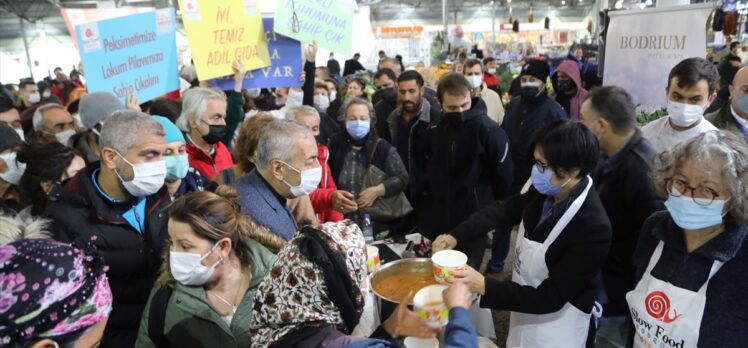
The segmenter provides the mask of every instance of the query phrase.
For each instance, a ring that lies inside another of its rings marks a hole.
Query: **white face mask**
[[[248,89],[248,94],[250,98],[254,99],[259,97],[261,93],[261,90],[256,88],[252,88],[254,89]]]
[[[297,186],[293,186],[288,183],[284,178],[283,182],[289,187],[294,198],[306,195],[308,195],[318,188],[321,179],[322,171],[321,165],[315,168],[300,171],[292,166],[284,162],[280,162],[297,172],[300,173],[301,179],[301,183]]]
[[[288,93],[286,103],[286,107],[289,108],[300,106],[303,104],[303,98],[304,94],[303,91],[298,91],[292,88],[290,88]]]
[[[466,76],[466,77],[470,83],[472,88],[479,88],[482,86],[483,78],[481,75],[469,75],[471,76]]]
[[[330,100],[327,96],[319,95],[315,95],[314,98],[314,105],[316,109],[320,112],[325,113],[330,104]]]
[[[330,101],[332,101],[336,100],[337,96],[337,91],[332,91],[330,95]]]
[[[134,164],[130,163],[125,157],[118,153],[118,154],[125,162],[131,166],[134,174],[133,180],[129,181],[125,181],[115,169],[115,173],[127,191],[134,197],[145,197],[154,194],[159,191],[164,184],[167,170],[164,160]]]
[[[15,130],[23,142],[24,140],[25,142],[25,135],[23,131],[23,129],[15,129]]]
[[[29,95],[29,102],[33,104],[35,104],[39,102],[41,98],[39,93],[37,92]]]
[[[210,267],[203,266],[201,262],[214,251],[218,245],[218,241],[207,254],[203,255],[194,253],[170,251],[170,270],[175,280],[184,285],[191,286],[202,286],[207,282],[214,272],[216,267],[221,261],[220,259]]]
[[[45,93],[44,91],[42,95],[43,97],[44,98],[49,98],[51,96],[51,92],[47,91],[45,91]]]
[[[26,163],[16,162],[17,152],[11,152],[0,156],[0,160],[1,158],[5,163],[7,168],[5,172],[0,173],[0,179],[17,186],[26,169]]]
[[[701,119],[705,108],[701,105],[695,105],[680,103],[672,101],[668,101],[667,109],[670,120],[673,124],[679,127],[688,127]]]
[[[69,143],[70,138],[76,134],[76,132],[74,129],[70,129],[59,133],[56,133],[55,136],[58,142],[66,146],[68,146],[68,141]]]

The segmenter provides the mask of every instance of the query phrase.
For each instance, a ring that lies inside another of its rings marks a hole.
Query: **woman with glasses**
[[[595,338],[590,324],[597,291],[595,278],[600,272],[608,254],[612,233],[608,218],[588,174],[595,166],[600,152],[597,138],[581,123],[565,120],[549,122],[538,130],[531,145],[535,164],[532,170],[532,187],[525,193],[500,201],[479,211],[455,228],[451,234],[510,230],[512,226],[519,225],[512,279],[507,281],[486,278],[473,268],[454,274],[461,279],[475,292],[480,294],[480,307],[511,311],[510,326],[506,347],[584,347],[590,337]],[[457,245],[445,245],[451,249]],[[442,238],[449,242],[453,238]],[[435,249],[445,247],[434,245]]]
[[[724,131],[711,131],[681,144],[657,157],[653,170],[655,185],[660,194],[667,197],[666,211],[655,213],[644,223],[634,255],[637,285],[626,297],[635,327],[633,347],[745,347],[748,341],[748,248],[744,242],[748,233],[748,150],[740,136]]]

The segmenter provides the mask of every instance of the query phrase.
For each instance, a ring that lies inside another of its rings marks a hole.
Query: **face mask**
[[[321,95],[317,95],[315,96],[314,97],[314,105],[316,109],[320,112],[326,112],[326,111],[330,104],[330,101],[328,97]]]
[[[226,135],[227,131],[227,125],[212,125],[202,120],[200,121],[204,123],[209,126],[209,130],[208,134],[202,136],[203,140],[208,144],[213,145],[219,142]]]
[[[250,98],[254,99],[259,97],[261,93],[261,91],[262,90],[254,88],[256,89],[248,89],[248,94]]]
[[[300,184],[297,186],[293,186],[288,183],[284,178],[283,182],[289,187],[294,198],[302,196],[308,195],[318,188],[321,178],[322,174],[322,170],[321,166],[316,168],[308,169],[301,171],[286,163],[281,162],[293,170],[300,174],[301,180]]]
[[[7,168],[5,172],[0,173],[0,179],[17,186],[26,169],[26,163],[16,162],[17,152],[11,152],[0,156],[0,160],[1,158],[5,163]]]
[[[214,272],[216,267],[221,261],[220,259],[210,267],[203,266],[201,262],[214,251],[218,244],[217,242],[209,252],[204,255],[194,253],[170,251],[170,270],[175,280],[184,285],[191,286],[201,286],[205,284]]]
[[[470,83],[472,88],[480,88],[482,85],[483,79],[481,75],[469,75],[471,76],[466,76],[466,77]]]
[[[556,87],[556,91],[562,93],[568,92],[572,87],[572,85],[570,80],[557,80]]]
[[[337,96],[337,91],[332,91],[330,95],[330,101],[332,101],[336,100]]]
[[[530,83],[521,83],[521,96],[526,99],[531,99],[537,96],[540,92],[540,83],[528,82]]]
[[[126,181],[122,178],[117,170],[114,171],[128,193],[134,197],[145,197],[156,193],[164,185],[166,174],[166,168],[164,160],[158,161],[135,164],[130,163],[125,157],[117,153],[124,161],[132,167],[134,178],[130,181]]]
[[[38,93],[33,93],[29,95],[29,102],[33,104],[35,104],[39,102],[41,98],[39,93],[37,92]]]
[[[25,135],[23,131],[23,129],[15,129],[16,133],[18,134],[22,141],[25,141]]]
[[[45,91],[44,93],[43,91],[42,97],[45,98],[49,98],[51,96],[51,92],[47,91]]]
[[[188,155],[174,155],[170,156],[163,156],[166,167],[166,182],[173,182],[177,180],[185,178],[187,174],[189,168]]]
[[[458,125],[462,123],[463,117],[463,113],[461,112],[447,112],[443,114],[444,118],[451,124],[455,124]]]
[[[563,187],[569,182],[559,185],[554,185],[551,183],[551,179],[553,172],[548,167],[541,173],[537,165],[534,165],[532,169],[531,177],[533,185],[538,192],[545,195],[554,197],[558,195]]]
[[[736,110],[737,111],[743,114],[748,114],[748,94],[743,94],[745,95],[738,96],[736,100],[735,106],[734,106]]]
[[[357,140],[364,138],[368,134],[370,130],[370,122],[368,121],[354,120],[356,121],[350,121],[346,123],[346,130],[351,137]]]
[[[79,113],[76,113],[72,114],[72,118],[73,117],[75,121],[76,127],[80,128],[84,128],[81,118]]]
[[[704,107],[700,105],[685,104],[671,101],[668,101],[668,105],[667,108],[670,121],[677,126],[682,127],[687,127],[698,121],[702,116],[704,111]]]
[[[683,229],[691,230],[695,230],[718,225],[723,223],[723,210],[726,200],[715,200],[707,206],[702,206],[696,203],[691,197],[687,197],[683,195],[674,188],[665,203],[665,206],[676,224]]]
[[[76,134],[76,130],[70,129],[59,133],[56,133],[55,136],[58,142],[68,147],[68,143],[71,137]]]
[[[304,94],[303,91],[298,91],[294,89],[289,89],[289,90],[286,102],[286,107],[290,108],[300,106],[303,104],[303,98]]]
[[[280,99],[276,97],[275,102],[276,106],[282,107],[286,104],[286,100],[284,99]]]

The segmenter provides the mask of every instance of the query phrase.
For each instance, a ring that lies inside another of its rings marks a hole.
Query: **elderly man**
[[[296,232],[297,224],[287,205],[287,200],[310,194],[318,187],[321,177],[322,169],[318,160],[318,149],[312,131],[306,126],[294,121],[286,120],[276,120],[264,127],[255,154],[256,169],[237,180],[236,187],[239,193],[238,201],[244,213],[250,216],[255,222],[266,227],[286,241],[290,240]]]
[[[17,212],[22,208],[22,204],[21,195],[18,186],[25,170],[25,163],[16,161],[17,151],[22,141],[15,130],[6,124],[0,122],[0,213],[5,209],[10,209]]]
[[[317,189],[309,195],[313,207],[319,222],[324,223],[330,221],[335,222],[343,219],[343,214],[334,208],[347,207],[347,209],[355,209],[356,205],[353,195],[349,192],[338,190],[331,173],[331,170],[327,161],[329,157],[329,151],[327,146],[317,143],[318,155],[318,160],[322,169],[321,180]],[[309,127],[316,138],[320,133],[320,116],[315,108],[308,106],[299,106],[288,110],[286,114],[287,119],[303,124]]]
[[[91,163],[99,160],[99,136],[101,128],[106,119],[116,111],[125,109],[123,103],[114,94],[107,92],[95,92],[81,97],[79,104],[79,113],[83,128],[87,130],[72,137],[70,141],[70,146],[84,156],[86,163]]]
[[[76,134],[75,121],[68,111],[63,106],[58,104],[50,103],[37,108],[33,116],[33,127],[34,131],[54,136],[60,143],[67,146],[71,137]]]
[[[487,109],[487,115],[500,126],[503,121],[505,111],[500,97],[496,92],[488,88],[484,82],[484,76],[485,70],[483,65],[480,60],[474,59],[470,59],[466,61],[463,71],[465,76],[471,84],[472,90],[472,96],[481,98],[486,103]]]
[[[742,68],[737,73],[729,86],[730,98],[730,103],[728,103],[719,110],[706,116],[706,119],[712,123],[716,128],[728,130],[738,133],[748,142],[748,68]]]
[[[133,347],[135,342],[143,309],[161,264],[161,252],[167,237],[168,206],[171,202],[164,186],[166,167],[162,156],[166,148],[164,129],[159,123],[147,114],[131,110],[123,110],[115,113],[102,127],[100,140],[101,152],[101,161],[89,165],[66,183],[64,187],[57,186],[50,192],[46,215],[53,220],[54,238],[64,242],[80,241],[93,243],[102,254],[109,269],[108,274],[113,294],[114,304],[101,345],[108,347]]]
[[[190,166],[196,169],[208,179],[212,179],[217,173],[234,165],[231,155],[225,144],[221,140],[227,135],[226,114],[226,96],[221,92],[207,88],[194,88],[186,92],[183,99],[183,106],[181,114],[176,124],[184,133],[188,143],[187,150]]]
[[[395,75],[396,78],[399,77],[402,72],[402,66],[401,66],[399,61],[395,58],[386,57],[379,62],[378,66],[378,70],[389,69],[393,71]]]

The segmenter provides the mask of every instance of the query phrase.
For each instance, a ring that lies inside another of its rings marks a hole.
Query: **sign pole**
[[[24,20],[20,17],[19,16],[20,30],[21,28],[22,37],[24,45],[30,77],[34,80],[33,72],[32,66],[33,68],[33,66],[30,55],[27,35]]]

